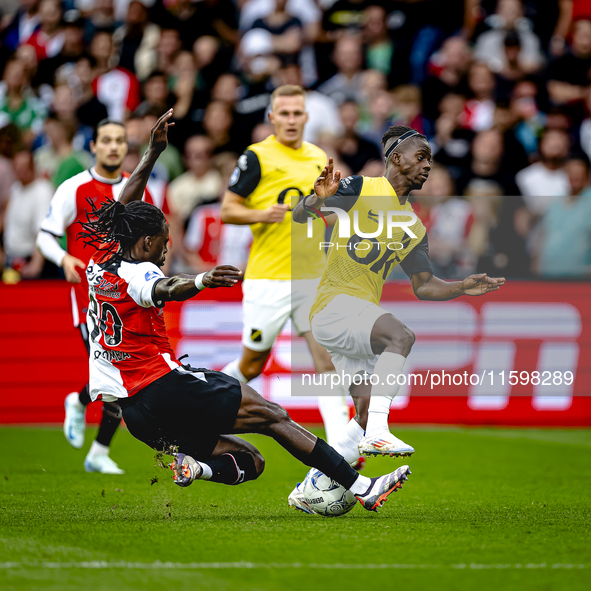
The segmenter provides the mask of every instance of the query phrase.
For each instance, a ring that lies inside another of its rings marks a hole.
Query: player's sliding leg
[[[93,442],[84,462],[84,467],[87,472],[98,472],[106,474],[124,474],[124,470],[120,469],[116,463],[109,456],[109,451],[111,442],[116,431],[121,422],[121,416],[118,408],[104,401],[103,405],[101,422],[99,426],[99,430],[96,438]]]
[[[215,448],[211,458],[204,460],[195,460],[191,454],[199,457],[199,452],[175,453],[175,459],[171,467],[174,472],[174,480],[177,485],[184,487],[190,485],[195,479],[204,480],[231,485],[235,485],[258,478],[264,469],[265,461],[258,449],[251,444],[235,436],[222,434]]]
[[[336,374],[330,355],[327,350],[316,342],[310,329],[302,334],[306,341],[314,363],[315,369],[318,374],[326,374],[327,379],[326,384],[323,388],[327,395],[321,395],[319,392],[318,401],[319,409],[322,417],[325,429],[327,442],[334,447],[336,441],[340,434],[346,427],[349,420],[349,408],[346,399],[347,392],[345,388],[339,384],[334,390],[330,385],[332,383],[330,379],[331,374]]]
[[[397,379],[403,372],[405,361],[415,341],[414,333],[391,314],[384,314],[377,319],[371,331],[371,346],[374,353],[379,356],[375,365],[374,372],[377,378],[371,388],[371,392],[365,436],[359,446],[359,452],[368,455],[410,456],[414,453],[414,449],[390,433],[388,425],[389,410],[392,401],[402,386],[402,380]]]
[[[343,457],[325,442],[291,420],[286,410],[276,404],[266,400],[247,385],[242,385],[242,400],[234,428],[234,433],[260,433],[272,437],[292,455],[306,465],[318,469],[353,493],[366,509],[376,511],[391,493],[400,488],[410,472],[409,466],[403,466],[391,473],[377,478],[367,478],[356,472]]]

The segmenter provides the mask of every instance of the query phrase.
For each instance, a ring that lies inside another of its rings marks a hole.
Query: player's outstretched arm
[[[141,200],[143,196],[146,186],[153,168],[159,156],[166,148],[168,144],[168,140],[167,136],[168,128],[174,126],[176,123],[168,123],[173,114],[173,109],[169,109],[155,124],[151,131],[151,135],[149,144],[140,162],[130,177],[122,191],[119,201],[124,204],[128,203],[135,200]]]
[[[256,223],[281,223],[289,209],[289,204],[277,204],[265,209],[253,209],[245,206],[243,197],[231,191],[226,191],[222,202],[221,213],[221,218],[222,222],[236,225],[248,225]]]
[[[309,208],[320,209],[328,199],[336,193],[339,187],[341,176],[340,170],[334,170],[334,166],[333,159],[329,157],[329,161],[315,182],[314,187],[314,193],[302,199],[294,209],[292,213],[292,219],[298,223],[305,223],[308,218],[312,216],[312,212],[306,209]]]
[[[153,299],[156,301],[184,301],[193,297],[205,288],[232,287],[236,284],[242,275],[242,271],[230,265],[221,265],[205,273],[199,275],[187,274],[180,274],[160,280],[155,286]]]
[[[499,289],[505,282],[505,278],[495,278],[489,277],[485,274],[480,274],[472,275],[461,281],[453,281],[449,282],[441,280],[429,272],[424,272],[411,275],[411,281],[413,290],[418,299],[422,300],[439,301],[444,301],[454,299],[463,295],[476,296],[483,295]]]

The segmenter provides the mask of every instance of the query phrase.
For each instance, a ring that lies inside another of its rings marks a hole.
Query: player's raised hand
[[[261,210],[261,214],[259,222],[268,223],[280,223],[283,221],[286,214],[290,209],[289,204],[278,204],[272,206],[265,210]]]
[[[71,283],[80,283],[81,281],[80,276],[76,270],[76,268],[81,268],[85,270],[86,266],[83,261],[71,255],[66,254],[62,261],[62,268],[63,268],[66,280]]]
[[[173,114],[173,110],[172,108],[160,117],[151,130],[150,143],[150,147],[160,153],[164,151],[168,144],[168,139],[167,135],[168,129],[176,124],[169,121]]]
[[[220,265],[206,273],[202,280],[204,286],[208,288],[227,287],[233,287],[242,276],[242,271],[230,265]]]
[[[505,282],[505,278],[495,278],[489,277],[484,273],[482,274],[478,274],[472,275],[463,280],[462,285],[462,290],[464,295],[477,296],[483,295],[492,291],[498,290]]]
[[[341,170],[334,170],[333,158],[329,158],[328,166],[326,165],[314,185],[314,191],[317,196],[321,198],[326,198],[335,194],[338,189],[341,177]]]

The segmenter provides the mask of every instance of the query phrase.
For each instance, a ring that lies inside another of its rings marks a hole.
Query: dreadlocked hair
[[[391,139],[396,139],[406,133],[413,130],[413,128],[407,126],[401,125],[397,125],[389,128],[387,132],[382,137],[381,143],[385,151],[387,143]],[[425,135],[419,134],[412,138],[427,139]]]
[[[118,257],[130,249],[144,236],[155,236],[161,233],[165,227],[166,221],[163,212],[153,205],[142,201],[134,201],[126,205],[110,199],[98,209],[90,198],[86,198],[91,210],[86,213],[86,222],[78,221],[83,229],[76,235],[87,245],[100,249],[106,254],[111,254]]]

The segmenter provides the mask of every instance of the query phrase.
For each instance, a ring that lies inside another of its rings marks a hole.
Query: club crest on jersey
[[[251,337],[250,337],[253,342],[261,342],[262,340],[262,330],[258,329],[251,329]]]
[[[231,186],[235,185],[238,180],[240,176],[240,169],[237,167],[235,167],[230,178],[229,185],[230,186]]]
[[[246,171],[247,167],[247,158],[246,154],[242,154],[239,158],[237,162],[238,168],[243,171]]]
[[[158,272],[154,271],[148,271],[145,275],[145,281],[149,281],[154,278],[156,277],[160,277],[160,275]]]

